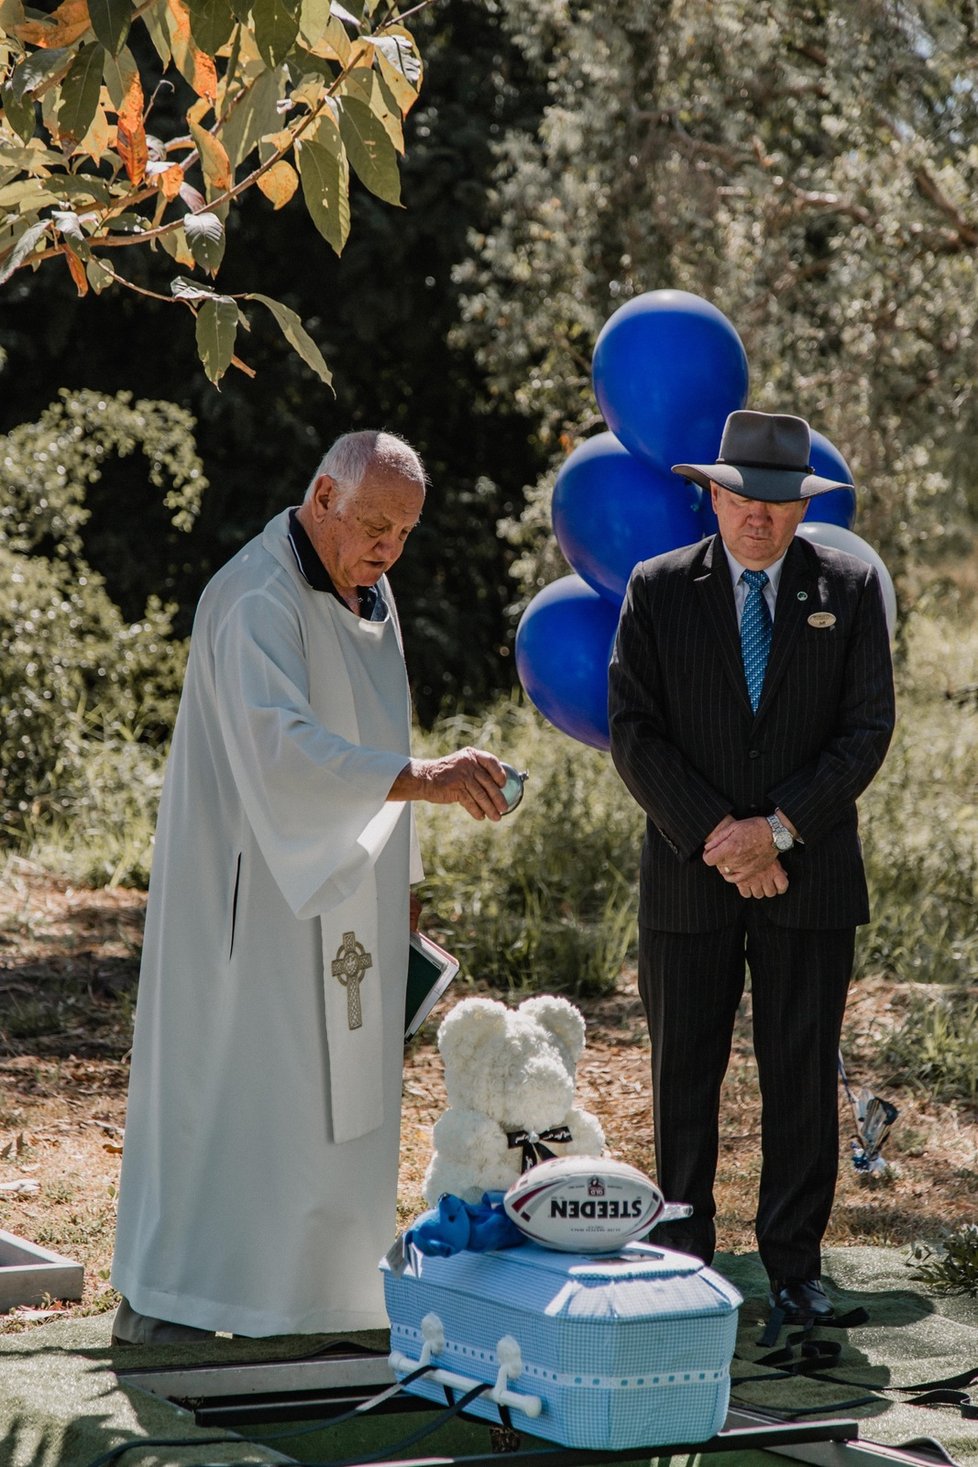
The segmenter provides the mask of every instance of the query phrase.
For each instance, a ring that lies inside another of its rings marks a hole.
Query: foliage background
[[[537,0],[442,0],[411,21],[428,69],[421,100],[408,117],[400,210],[354,186],[351,242],[336,259],[306,217],[249,195],[229,223],[224,275],[231,291],[255,281],[300,314],[334,370],[336,397],[258,320],[247,347],[256,378],[229,372],[217,392],[197,369],[192,344],[154,304],[114,295],[78,300],[68,278],[17,272],[0,295],[0,455],[6,485],[0,523],[0,690],[3,830],[10,846],[80,862],[87,879],[145,881],[155,801],[193,607],[204,580],[287,499],[297,499],[329,439],[351,426],[388,425],[418,444],[435,481],[424,521],[395,572],[424,747],[477,738],[532,769],[526,804],[500,831],[426,822],[431,907],[474,971],[513,991],[539,978],[583,992],[602,987],[629,953],[639,826],[605,759],[549,730],[515,691],[510,646],[519,609],[538,586],[566,571],[549,529],[553,474],[578,440],[601,429],[588,377],[593,339],[615,307],[639,292],[673,285],[715,300],[741,332],[752,368],[751,406],[801,411],[845,453],[860,489],[857,529],[884,557],[898,586],[901,728],[886,767],[863,804],[877,919],[861,945],[860,969],[940,982],[943,1007],[926,1006],[906,1044],[930,1024],[936,1051],[965,1035],[976,978],[976,742],[973,548],[978,499],[971,462],[976,434],[976,18],[973,4],[847,0],[749,4],[744,0]]]

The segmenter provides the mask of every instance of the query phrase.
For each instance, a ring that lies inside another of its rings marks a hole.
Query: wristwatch
[[[774,845],[778,852],[782,853],[792,849],[795,843],[794,838],[777,814],[770,814],[766,819],[771,829]]]

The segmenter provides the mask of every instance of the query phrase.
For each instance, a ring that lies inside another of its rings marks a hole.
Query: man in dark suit
[[[759,1253],[771,1280],[771,1300],[791,1322],[830,1317],[833,1308],[820,1283],[821,1242],[830,1214],[838,1170],[837,1055],[857,927],[870,917],[854,803],[880,767],[893,730],[894,698],[886,619],[877,572],[859,559],[794,536],[810,497],[841,486],[811,474],[809,425],[798,417],[743,411],[729,415],[716,464],[676,465],[673,471],[708,488],[720,529],[715,537],[639,564],[630,580],[609,675],[611,751],[619,774],[648,817],[641,863],[639,985],[651,1032],[657,1175],[665,1196],[693,1205],[692,1217],[657,1229],[656,1238],[711,1261],[715,1246],[713,1186],[717,1164],[719,1096],[748,965],[751,976],[753,1034],[762,1101],[762,1165],[756,1226]]]

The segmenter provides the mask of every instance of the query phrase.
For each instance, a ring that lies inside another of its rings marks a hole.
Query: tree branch
[[[956,206],[940,188],[936,181],[925,168],[919,167],[914,172],[914,181],[920,193],[938,208],[953,224],[961,241],[962,246],[972,247],[978,244],[978,229],[966,219]]]

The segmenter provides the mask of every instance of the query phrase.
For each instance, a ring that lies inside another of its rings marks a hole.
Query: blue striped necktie
[[[744,570],[741,578],[748,588],[740,628],[742,652],[746,681],[752,708],[756,712],[762,690],[772,635],[772,623],[770,611],[763,590],[769,579],[765,571]]]

